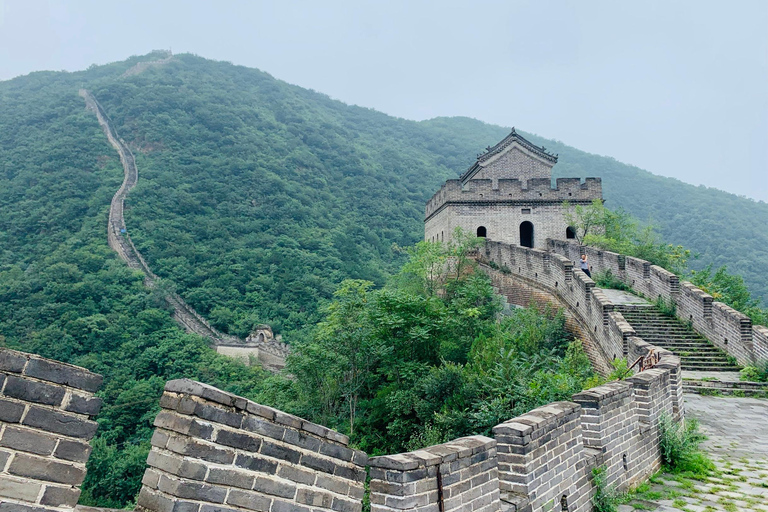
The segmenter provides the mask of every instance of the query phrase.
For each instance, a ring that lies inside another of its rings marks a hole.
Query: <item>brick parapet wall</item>
[[[573,261],[577,261],[581,252],[587,253],[594,271],[609,270],[626,284],[649,299],[654,301],[660,297],[667,302],[672,301],[676,306],[676,315],[681,321],[689,322],[695,330],[710,340],[714,345],[734,357],[741,365],[749,365],[761,361],[768,360],[768,329],[764,326],[754,326],[748,317],[721,302],[714,301],[713,297],[689,282],[682,281],[674,274],[660,267],[638,258],[631,257],[563,241],[550,239],[547,243],[548,249]]]
[[[582,436],[581,407],[573,402],[554,402],[496,426],[493,430],[498,446],[500,488],[506,500],[521,504],[521,509],[537,511],[558,508],[564,495],[570,511],[585,511],[590,509],[589,502],[591,495],[589,490],[588,469],[584,462],[586,458]]]
[[[31,354],[0,348],[0,511],[56,511],[73,510],[79,498],[81,485],[86,473],[85,464],[91,452],[89,441],[95,434],[98,425],[90,419],[99,412],[103,401],[93,395],[101,387],[102,377],[83,368],[54,361]]]
[[[499,512],[500,506],[496,440],[483,436],[473,436],[453,440],[451,442],[401,454],[370,458],[370,492],[371,512],[409,511],[420,512],[478,511],[485,512]]]
[[[596,288],[593,280],[580,271],[574,272],[573,263],[567,256],[538,249],[533,249],[487,240],[484,250],[480,251],[479,260],[484,271],[489,274],[497,289],[502,292],[513,289],[521,283],[533,286],[547,293],[558,306],[565,307],[569,314],[576,317],[587,344],[593,349],[590,358],[595,368],[602,373],[610,372],[609,363],[614,358],[646,355],[652,345],[636,345],[632,340],[637,338],[635,332],[620,313],[614,310],[615,306],[602,291]],[[511,301],[521,306],[529,306],[527,303],[514,302],[515,296],[506,294]]]
[[[362,510],[367,455],[348,447],[348,437],[324,427],[194,381],[176,380],[167,383],[161,402],[162,410],[155,419],[156,428],[141,491],[137,503],[139,511],[167,512],[180,510],[194,512],[242,510],[311,512],[332,511],[352,512]]]

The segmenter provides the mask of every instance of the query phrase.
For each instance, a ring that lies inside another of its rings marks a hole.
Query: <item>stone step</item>
[[[680,320],[663,314],[654,307],[639,308],[623,307],[617,307],[616,311],[620,312],[635,331],[638,337],[651,344],[669,350],[680,357],[682,368],[686,370],[697,371],[739,371],[739,367],[730,362],[726,354]]]
[[[725,382],[719,381],[713,381],[695,380],[683,379],[683,389],[685,393],[692,393],[704,395],[719,395],[717,394],[745,397],[757,397],[768,398],[768,383],[762,383],[729,381]]]
[[[641,338],[649,343],[667,345],[674,345],[682,347],[697,348],[708,348],[720,351],[715,347],[713,345],[696,340],[682,340],[671,338],[654,338],[640,335]]]
[[[683,370],[698,371],[714,371],[735,372],[740,370],[741,368],[737,366],[714,365],[710,364],[702,364],[686,363],[681,360],[681,366]]]

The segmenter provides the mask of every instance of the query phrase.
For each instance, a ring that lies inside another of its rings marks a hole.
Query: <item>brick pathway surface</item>
[[[717,397],[686,394],[685,399],[687,417],[699,419],[702,431],[710,438],[701,446],[707,451],[719,470],[717,476],[710,477],[706,482],[685,479],[666,474],[654,479],[649,492],[645,496],[659,495],[654,501],[637,501],[619,507],[620,512],[631,512],[641,507],[662,512],[682,511],[704,512],[723,511],[730,512],[753,511],[768,512],[768,399]]]

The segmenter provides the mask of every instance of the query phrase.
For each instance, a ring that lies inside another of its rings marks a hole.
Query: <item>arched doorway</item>
[[[566,238],[569,239],[575,239],[576,237],[576,231],[574,227],[570,226],[568,226],[566,230]]]
[[[483,238],[487,237],[487,231],[486,227],[482,226],[480,226],[477,228],[476,235],[477,237],[481,237]]]
[[[532,248],[534,247],[534,228],[533,224],[529,221],[525,221],[520,224],[520,246]]]

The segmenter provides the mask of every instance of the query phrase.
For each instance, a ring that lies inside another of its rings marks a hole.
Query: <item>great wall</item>
[[[594,366],[605,373],[608,362],[615,354],[642,361],[635,375],[578,393],[569,401],[549,404],[495,426],[494,437],[472,436],[406,453],[374,457],[349,447],[349,437],[308,421],[197,382],[179,379],[166,384],[136,511],[144,512],[203,511],[362,511],[366,473],[370,478],[370,505],[372,512],[413,511],[445,512],[457,510],[504,511],[591,510],[592,468],[605,466],[608,483],[624,490],[641,482],[660,468],[658,421],[663,413],[680,422],[684,417],[682,370],[679,357],[640,338],[594,281],[573,266],[573,257],[584,250],[645,296],[674,299],[678,313],[745,363],[768,353],[768,328],[748,325],[743,316],[717,302],[696,287],[643,260],[548,239],[548,250],[526,248],[488,240],[477,256],[480,266],[512,304],[553,303],[565,309],[571,326],[581,333]],[[2,348],[0,356],[0,511],[72,511],[83,479],[89,449],[85,443],[94,434],[101,400],[93,397],[102,379],[87,370]]]
[[[132,241],[127,229],[124,216],[125,199],[138,182],[138,171],[133,154],[112,126],[106,113],[93,95],[85,89],[81,89],[78,94],[84,98],[87,109],[94,112],[103,131],[114,149],[118,152],[124,172],[124,180],[111,201],[107,231],[109,245],[130,268],[140,271],[144,274],[146,287],[154,288],[158,283],[160,278],[154,274],[145,260]],[[176,293],[172,291],[165,291],[164,297],[173,310],[173,319],[187,331],[208,338],[220,353],[240,358],[247,362],[252,354],[266,369],[276,371],[284,367],[289,348],[287,344],[274,340],[265,341],[249,338],[245,340],[220,332]]]

